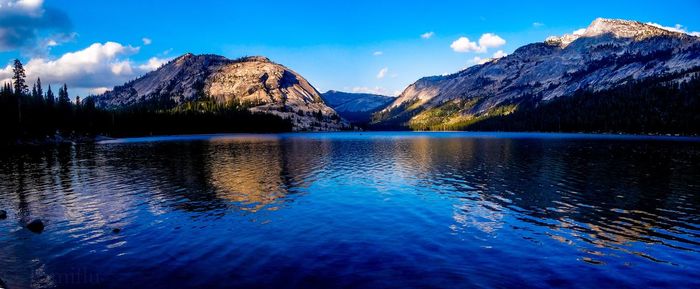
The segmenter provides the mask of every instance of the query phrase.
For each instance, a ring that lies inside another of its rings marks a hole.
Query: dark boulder
[[[121,229],[119,228],[115,228],[111,231],[115,234],[117,234],[121,232]]]
[[[41,233],[44,229],[44,224],[40,219],[36,219],[34,220],[33,220],[26,225],[26,228],[35,233]]]
[[[3,220],[7,218],[7,212],[4,210],[0,210],[0,220]]]

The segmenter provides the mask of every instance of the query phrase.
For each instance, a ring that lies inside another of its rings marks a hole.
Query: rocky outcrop
[[[318,91],[305,79],[295,72],[264,57],[256,56],[231,60],[222,56],[186,54],[173,60],[162,67],[139,78],[96,97],[96,105],[107,108],[117,108],[150,102],[155,103],[172,103],[179,105],[188,102],[206,99],[222,103],[238,102],[248,107],[251,111],[273,114],[291,120],[295,130],[337,130],[349,128],[349,123],[341,118],[335,111],[324,103]]]

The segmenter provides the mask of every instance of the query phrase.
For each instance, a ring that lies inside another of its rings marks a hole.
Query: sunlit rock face
[[[598,18],[591,23],[583,32],[579,33],[567,34],[560,37],[555,36],[547,38],[546,43],[554,45],[558,45],[565,47],[579,38],[588,37],[595,37],[603,35],[609,35],[615,38],[623,38],[632,39],[638,41],[653,37],[664,36],[674,37],[679,35],[680,33],[667,30],[654,26],[635,21],[615,19],[610,19]]]
[[[238,102],[250,107],[251,111],[274,114],[291,120],[295,130],[336,130],[348,128],[349,124],[340,118],[338,114],[324,103],[318,91],[302,76],[291,70],[264,57],[256,56],[232,60],[216,55],[200,55],[186,54],[177,58],[154,71],[105,93],[97,97],[97,105],[108,108],[115,108],[133,105],[150,101],[171,101],[177,104],[209,98],[220,103]]]
[[[483,64],[470,67],[450,75],[425,77],[408,86],[398,98],[386,108],[375,115],[375,123],[408,123],[425,118],[425,114],[448,104],[458,103],[459,110],[454,114],[454,120],[463,120],[492,114],[507,103],[514,104],[529,100],[545,101],[558,97],[571,95],[575,92],[583,89],[597,91],[651,77],[673,75],[672,81],[681,81],[700,69],[700,38],[686,34],[667,30],[640,22],[608,19],[596,19],[585,31],[559,37],[550,37],[546,41],[522,46],[506,57],[491,60]]]

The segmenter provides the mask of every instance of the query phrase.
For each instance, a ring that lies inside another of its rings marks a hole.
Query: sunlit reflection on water
[[[474,133],[344,133],[338,134],[222,135],[129,139],[96,144],[14,150],[0,153],[0,210],[6,210],[9,218],[0,221],[0,277],[13,288],[172,288],[193,287],[338,288],[379,287],[388,288],[543,287],[556,286],[579,287],[700,287],[700,147],[695,139],[561,135]],[[41,234],[33,234],[21,226],[35,217],[44,220],[47,229]]]

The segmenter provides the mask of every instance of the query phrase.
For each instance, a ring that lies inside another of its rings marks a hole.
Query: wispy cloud
[[[484,58],[476,56],[472,58],[471,61],[472,64],[476,64],[478,65],[483,64],[491,60],[490,58]]]
[[[427,32],[420,35],[421,38],[424,39],[429,39],[433,37],[435,33],[431,31],[429,32]]]
[[[385,67],[381,69],[380,70],[376,76],[377,79],[381,79],[385,77],[389,70],[388,67]]]
[[[646,24],[659,28],[670,31],[675,32],[683,33],[694,36],[699,37],[700,37],[700,32],[692,31],[694,32],[689,32],[686,27],[680,24],[676,24],[676,25],[672,27],[660,25],[661,24],[651,22],[647,22]]]
[[[111,89],[112,88],[104,87],[98,87],[96,88],[92,88],[87,90],[89,94],[94,95],[98,95],[103,93]]]
[[[147,62],[143,64],[138,66],[142,71],[150,71],[155,70],[159,68],[166,63],[172,59],[170,58],[165,58],[151,57]]]
[[[493,58],[501,58],[507,56],[507,55],[503,50],[499,50],[497,51],[493,54]]]
[[[376,51],[371,55],[375,56],[379,56],[383,55],[383,51]]]
[[[145,37],[143,39],[142,37],[142,41],[144,45],[148,45],[152,44],[152,39]]]
[[[491,58],[484,58],[477,56],[471,59],[471,64],[478,64],[478,65],[486,63],[492,61],[492,60],[501,58],[507,56],[507,52],[506,54],[503,50],[498,50],[493,54]]]
[[[386,88],[380,87],[371,87],[359,86],[357,87],[352,87],[350,90],[354,93],[366,93],[382,95],[388,95],[395,96],[401,93],[401,91],[399,91],[389,92]]]
[[[540,22],[533,22],[532,25],[533,27],[538,28],[544,26],[544,23]]]

